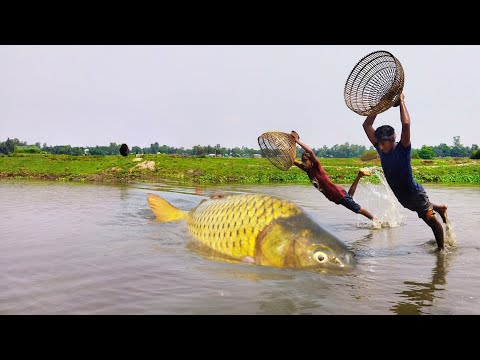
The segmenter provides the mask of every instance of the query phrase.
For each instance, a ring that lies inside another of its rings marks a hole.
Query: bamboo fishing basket
[[[356,113],[363,116],[375,115],[387,110],[395,104],[403,90],[404,84],[404,70],[399,60],[389,52],[381,50],[370,53],[361,59],[354,67],[347,79],[344,89],[344,96],[347,107]]]
[[[282,170],[287,171],[294,163],[296,156],[296,143],[293,135],[284,132],[274,131],[268,131],[258,137],[258,143],[263,154],[273,165]]]

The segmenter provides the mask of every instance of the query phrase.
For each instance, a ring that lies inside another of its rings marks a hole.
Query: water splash
[[[445,249],[454,248],[457,246],[456,235],[454,232],[454,225],[447,219],[447,221],[445,225],[445,230],[444,245]]]
[[[388,184],[381,168],[377,167],[369,167],[368,169],[372,174],[372,176],[376,176],[380,179],[380,184],[366,183],[361,184],[364,189],[363,196],[359,196],[357,199],[362,206],[370,211],[377,219],[369,223],[360,223],[356,225],[365,228],[377,229],[385,227],[397,227],[404,224],[403,208],[396,198]]]

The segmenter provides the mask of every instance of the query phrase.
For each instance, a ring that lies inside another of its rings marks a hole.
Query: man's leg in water
[[[444,233],[443,228],[441,224],[436,218],[432,210],[430,209],[429,209],[426,214],[424,218],[422,218],[432,230],[434,234],[437,244],[438,250],[443,250],[444,248]]]
[[[358,173],[356,178],[348,191],[348,193],[352,198],[356,190],[358,184],[360,180],[363,176],[369,176],[372,174],[371,173],[361,170]],[[361,207],[358,213],[361,214],[369,219],[373,221],[375,219],[373,215],[367,210]]]
[[[361,214],[373,221],[375,219],[372,214],[368,211],[360,206],[359,204],[355,202],[350,194],[349,194],[338,203],[357,214]]]
[[[363,208],[361,208],[358,213],[363,215],[369,219],[373,221],[374,219],[373,215],[370,212]]]

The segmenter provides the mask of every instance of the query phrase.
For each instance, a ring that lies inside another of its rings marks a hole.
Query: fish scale
[[[187,215],[187,223],[189,231],[195,238],[209,247],[223,254],[235,257],[254,256],[256,239],[261,231],[273,220],[279,217],[288,217],[300,212],[300,210],[287,201],[279,199],[273,199],[264,195],[250,194],[239,197],[230,196],[212,201],[205,201],[200,204]],[[227,242],[232,246],[227,246]]]

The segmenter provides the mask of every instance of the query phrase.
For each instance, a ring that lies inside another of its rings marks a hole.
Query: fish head
[[[303,213],[290,218],[284,219],[278,219],[272,222],[262,235],[258,245],[256,255],[257,263],[260,262],[264,265],[287,268],[305,269],[324,272],[328,271],[349,271],[354,269],[356,264],[354,255],[342,241]]]

